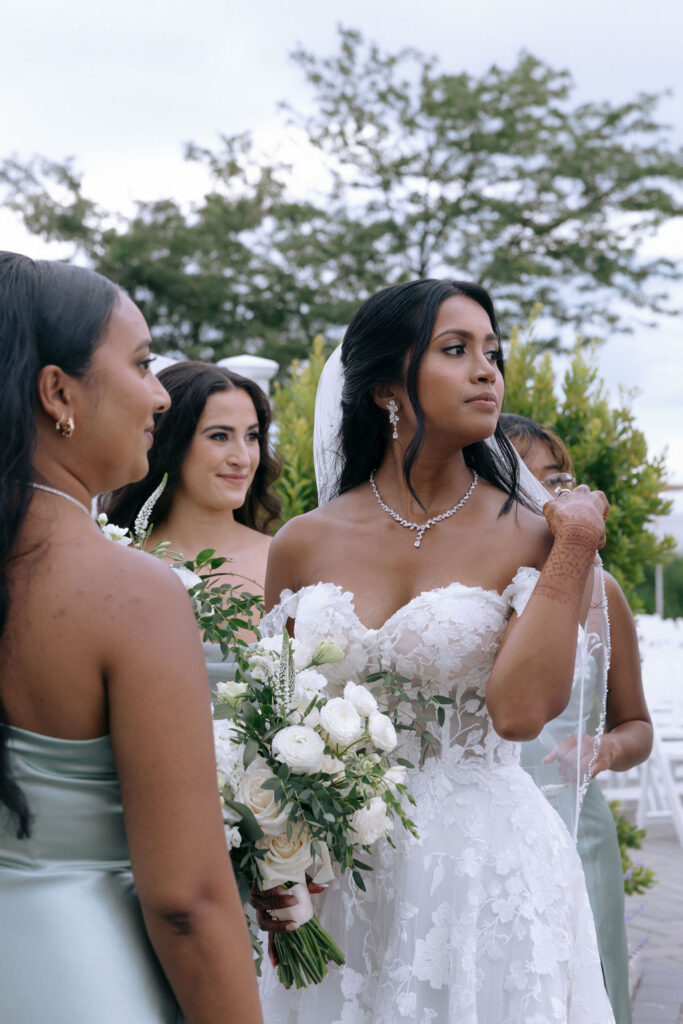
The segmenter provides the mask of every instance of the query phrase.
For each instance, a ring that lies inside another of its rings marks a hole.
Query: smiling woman
[[[143,503],[168,473],[167,484],[153,511],[154,528],[149,544],[168,541],[172,549],[192,558],[205,548],[212,548],[220,555],[230,559],[229,570],[249,593],[262,594],[270,538],[266,531],[279,514],[279,501],[270,489],[280,470],[270,448],[269,435],[271,412],[267,398],[255,382],[215,365],[191,360],[168,367],[158,377],[172,399],[170,408],[156,416],[148,476],[108,497],[103,505],[111,521],[130,528]]]

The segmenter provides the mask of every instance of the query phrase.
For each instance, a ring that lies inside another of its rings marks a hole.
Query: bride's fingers
[[[277,888],[275,889],[260,891],[252,891],[250,902],[255,909],[264,911],[277,910],[293,906],[298,902],[296,896],[288,894],[283,890]]]
[[[259,909],[256,914],[258,924],[260,929],[270,934],[290,932],[296,929],[296,923],[292,920],[281,920],[271,917],[268,911]]]

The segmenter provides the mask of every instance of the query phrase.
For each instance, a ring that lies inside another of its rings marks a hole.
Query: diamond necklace
[[[91,518],[91,511],[82,502],[65,492],[58,489],[54,488],[31,481],[30,486],[34,489],[59,496],[71,502],[80,508]]]
[[[436,516],[430,518],[423,524],[408,521],[400,515],[383,501],[375,483],[375,470],[370,475],[370,484],[374,494],[381,508],[386,512],[399,524],[411,530],[417,530],[417,538],[414,544],[416,548],[420,547],[421,541],[425,532],[437,523],[452,516],[467,502],[478,482],[478,475],[476,471],[473,472],[473,480],[467,491],[457,504],[448,510]]]

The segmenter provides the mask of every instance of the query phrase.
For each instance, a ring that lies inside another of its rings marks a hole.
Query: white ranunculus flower
[[[183,566],[170,566],[178,576],[188,591],[193,587],[202,582],[201,577],[195,573]]]
[[[305,701],[306,706],[315,697],[320,695],[327,685],[327,680],[325,676],[313,669],[306,669],[296,673],[294,687],[294,698],[298,706]]]
[[[319,771],[325,749],[323,738],[311,728],[304,725],[291,725],[280,730],[272,739],[272,747],[273,755],[280,761],[288,765],[294,774],[301,774]]]
[[[384,782],[390,789],[395,790],[395,787],[400,784],[405,784],[407,771],[404,765],[394,765],[387,770],[384,776]]]
[[[347,746],[360,738],[363,730],[361,718],[353,705],[343,697],[330,699],[321,709],[321,726],[327,733],[332,743],[338,746]]]
[[[265,850],[265,857],[258,862],[263,890],[291,882],[305,882],[306,872],[313,862],[310,845],[310,837],[305,828],[294,832],[289,839],[285,832],[258,840],[256,845]]]
[[[227,681],[217,683],[216,688],[217,695],[227,701],[230,705],[235,706],[239,700],[248,690],[248,684],[242,683],[232,680]]]
[[[236,799],[247,806],[251,810],[264,833],[270,837],[279,834],[286,826],[289,810],[289,804],[281,809],[279,803],[274,799],[273,790],[269,789],[263,789],[263,783],[275,777],[264,759],[258,757],[247,767],[236,793]]]
[[[370,716],[368,722],[368,727],[371,739],[374,745],[379,749],[388,752],[394,749],[398,742],[395,728],[389,717],[376,710]]]
[[[330,637],[328,637],[319,642],[311,658],[311,664],[315,665],[330,664],[339,662],[345,657],[346,651],[346,645]]]
[[[387,809],[383,799],[379,797],[373,797],[368,804],[354,813],[351,822],[351,826],[358,836],[357,842],[361,845],[371,845],[384,836],[392,829],[393,825],[387,814]]]
[[[237,848],[241,845],[241,834],[239,828],[235,825],[225,825],[225,832],[226,842],[229,850]]]
[[[356,709],[361,716],[367,717],[377,710],[378,706],[374,695],[364,686],[355,684],[349,680],[344,689],[344,698],[350,702]]]

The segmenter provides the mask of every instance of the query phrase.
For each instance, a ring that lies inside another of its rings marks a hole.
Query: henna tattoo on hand
[[[594,530],[576,525],[567,529],[555,542],[535,588],[535,593],[568,606],[578,608],[581,602],[585,581],[595,555]]]

